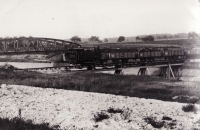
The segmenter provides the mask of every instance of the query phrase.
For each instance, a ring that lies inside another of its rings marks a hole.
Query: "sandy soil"
[[[47,74],[53,74],[53,73],[57,74],[66,72],[65,68],[61,68],[57,69],[43,69],[35,70],[31,70],[29,71],[34,71]]]
[[[4,117],[13,118],[17,116],[20,116],[26,120],[33,120],[34,124],[35,123],[49,122],[51,126],[55,125],[59,125],[61,129],[79,129],[83,128],[87,130],[89,129],[110,130],[116,130],[114,129],[125,130],[129,129],[133,130],[142,129],[140,130],[146,129],[150,130],[155,128],[151,124],[146,122],[144,119],[148,117],[152,117],[156,121],[164,122],[164,126],[159,129],[182,129],[186,130],[194,128],[200,129],[200,116],[199,105],[196,104],[197,112],[186,112],[182,111],[182,106],[187,104],[178,103],[174,102],[165,102],[156,100],[148,99],[142,99],[130,97],[122,96],[118,96],[107,94],[90,93],[84,92],[53,89],[47,89],[24,86],[16,85],[7,85],[3,84],[0,88],[0,117]],[[103,120],[96,123],[94,119],[98,112],[101,112],[108,115],[108,119]],[[108,110],[109,108],[118,109],[124,111],[120,113],[109,113]],[[167,120],[163,120],[164,115],[173,119]],[[19,110],[21,109],[21,115]]]

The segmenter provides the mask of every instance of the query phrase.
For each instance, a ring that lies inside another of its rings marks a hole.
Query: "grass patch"
[[[147,122],[147,123],[152,125],[152,127],[160,129],[160,128],[164,127],[170,129],[175,129],[177,124],[176,120],[172,120],[172,118],[165,116],[164,115],[161,121],[160,119],[160,121],[155,118],[157,117],[147,117],[143,119]]]
[[[186,112],[196,112],[197,110],[196,106],[193,104],[187,104],[188,105],[184,105],[182,108],[183,111]]]
[[[12,84],[32,86],[46,88],[52,88],[70,90],[74,90],[90,92],[106,93],[111,94],[143,98],[153,99],[157,99],[167,101],[177,101],[171,98],[178,95],[184,95],[186,94],[190,96],[195,96],[200,97],[200,89],[196,88],[191,88],[189,89],[185,87],[179,86],[170,86],[166,84],[162,84],[162,82],[171,82],[170,80],[157,77],[145,76],[123,75],[116,75],[99,73],[95,73],[92,71],[73,72],[69,72],[61,74],[45,74],[37,72],[22,71],[4,70],[0,70],[0,84]]]
[[[149,124],[150,124],[155,128],[162,128],[164,126],[164,122],[163,121],[161,122],[162,121],[157,121],[153,118],[152,117],[148,117],[143,119],[148,123]]]
[[[122,110],[118,108],[117,109],[113,108],[109,108],[107,111],[109,112],[107,113],[123,113],[123,110]]]
[[[172,120],[172,118],[165,116],[163,116],[162,120]]]
[[[121,113],[121,118],[124,120],[129,120],[130,116],[131,116],[132,110],[131,110],[128,108],[127,108],[123,110],[123,113]]]
[[[3,119],[3,118],[0,117],[0,130],[58,130],[59,128],[59,126],[54,126],[53,128],[49,127],[49,124],[48,123],[38,124],[33,124],[32,121],[28,120],[30,121],[24,121],[24,120],[20,118],[16,118],[18,117],[9,120],[8,118]]]
[[[101,122],[101,121],[109,118],[109,115],[105,114],[107,113],[99,112],[101,113],[96,113],[98,114],[94,115],[94,121],[97,122]]]

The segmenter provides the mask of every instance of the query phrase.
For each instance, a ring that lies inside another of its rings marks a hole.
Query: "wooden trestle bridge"
[[[16,38],[4,39],[0,39],[0,55],[18,54],[23,54],[23,53],[27,54],[32,53],[34,54],[35,53],[54,52],[63,52],[67,49],[73,48],[76,47],[80,47],[80,45],[76,43],[69,41],[57,39],[50,38],[32,37],[24,37],[20,38]]]
[[[108,67],[103,67],[100,69],[96,69],[93,71],[101,71],[105,69],[107,70],[112,69],[112,70],[115,69],[114,75],[115,74],[122,74],[123,70],[123,68],[134,67],[139,68],[137,75],[147,75],[151,76],[152,74],[153,73],[149,71],[149,68],[159,68],[159,74],[158,76],[165,78],[180,78],[181,76],[181,67],[182,67],[184,63],[183,62],[181,63],[166,63],[154,65],[154,64],[143,66],[138,65],[130,66],[123,66],[125,67],[119,66],[112,67],[106,68]],[[51,70],[64,68],[68,71],[74,70],[75,71],[84,71],[88,69],[77,69],[76,66],[68,65],[63,65],[65,66],[50,67],[34,68],[28,68],[25,70]],[[23,70],[21,69],[20,69],[18,70]]]
[[[138,70],[138,75],[151,75],[150,71],[149,70],[150,67],[155,67],[160,69],[159,72],[159,76],[162,77],[167,78],[171,78],[171,77],[175,79],[176,78],[182,77],[181,76],[181,67],[182,67],[184,63],[172,63],[174,64],[167,63],[169,64],[158,65],[152,66],[148,66],[140,67],[139,72]]]

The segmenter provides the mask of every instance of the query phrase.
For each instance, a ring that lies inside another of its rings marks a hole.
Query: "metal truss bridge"
[[[54,52],[63,52],[67,49],[74,48],[74,47],[78,47],[82,46],[78,44],[70,41],[63,40],[50,38],[32,37],[24,37],[20,38],[4,39],[0,39],[0,55],[11,54],[36,53]]]

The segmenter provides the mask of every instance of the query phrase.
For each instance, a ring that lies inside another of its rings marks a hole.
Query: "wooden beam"
[[[169,62],[169,70],[170,70],[173,77],[175,80],[175,77],[170,64]],[[170,77],[170,72],[169,75]]]

